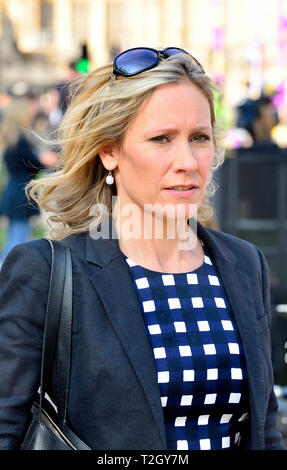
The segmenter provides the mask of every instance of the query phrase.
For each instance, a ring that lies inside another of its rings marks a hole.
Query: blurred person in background
[[[5,93],[0,93],[0,124],[2,119],[2,118],[4,110],[8,105],[10,102],[11,98],[8,93],[4,92]]]
[[[237,108],[237,127],[246,130],[249,134],[251,138],[250,143],[253,147],[265,149],[269,149],[277,146],[272,137],[272,130],[278,123],[278,115],[277,110],[272,100],[272,97],[267,95],[262,94],[262,96],[256,100],[248,99],[240,103]]]
[[[63,81],[59,82],[55,85],[55,89],[58,91],[60,98],[60,108],[63,114],[65,113],[69,102],[69,87],[71,83],[79,77],[79,73],[77,69],[77,62],[75,59],[75,61],[71,61],[68,65],[65,79]]]
[[[63,112],[62,114],[60,99],[61,101],[60,93],[56,87],[50,87],[40,98],[41,108],[40,113],[46,113],[48,120],[49,125],[46,132],[50,135],[55,131],[56,132],[61,121]]]
[[[34,98],[31,102],[29,98],[21,98],[14,98],[4,110],[0,127],[0,154],[2,162],[5,166],[7,173],[7,181],[2,194],[0,204],[0,216],[5,216],[9,223],[7,232],[6,241],[2,249],[0,257],[1,266],[9,251],[16,245],[29,239],[31,228],[30,220],[32,216],[39,215],[39,208],[33,205],[28,204],[25,193],[25,184],[41,170],[56,164],[57,158],[56,154],[47,150],[39,154],[37,147],[32,142],[26,131],[31,128],[31,123],[38,106]]]
[[[37,148],[38,148],[40,152],[44,150],[47,150],[49,144],[47,143],[47,139],[48,139],[51,133],[51,127],[48,114],[44,111],[40,110],[35,116],[32,122],[32,130],[33,130],[37,137]]]

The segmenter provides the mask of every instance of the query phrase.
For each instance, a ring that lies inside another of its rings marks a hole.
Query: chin
[[[163,214],[166,218],[181,221],[185,220],[186,221],[191,218],[193,217],[197,217],[198,205],[199,204],[191,203],[180,203],[176,204],[168,204],[164,207]]]

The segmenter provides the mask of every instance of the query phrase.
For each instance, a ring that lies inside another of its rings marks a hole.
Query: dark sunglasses
[[[113,73],[111,78],[115,79],[117,75],[129,76],[133,76],[150,69],[154,68],[159,62],[161,58],[167,58],[176,54],[180,53],[188,55],[191,62],[199,73],[206,73],[201,65],[191,54],[184,50],[179,48],[171,47],[161,50],[145,47],[133,48],[125,51],[116,56],[113,63]]]

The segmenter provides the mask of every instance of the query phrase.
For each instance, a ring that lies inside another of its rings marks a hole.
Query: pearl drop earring
[[[111,172],[110,170],[106,178],[106,184],[111,185],[114,183],[114,178]]]

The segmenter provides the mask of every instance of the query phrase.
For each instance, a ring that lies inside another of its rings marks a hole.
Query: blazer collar
[[[110,216],[104,217],[98,227],[91,232],[87,233],[86,253],[86,257],[88,261],[97,265],[102,268],[109,264],[118,257],[121,256],[118,240],[117,234],[111,217]]]
[[[215,232],[211,229],[207,229],[197,222],[197,233],[199,237],[207,247],[210,252],[215,259],[216,260],[220,259],[224,260],[229,263],[234,267],[237,265],[237,258],[224,242],[219,239]]]
[[[88,261],[97,265],[100,267],[104,267],[121,255],[116,230],[111,217],[104,218],[104,220],[97,229],[87,235],[86,256]],[[204,227],[197,221],[196,223],[197,227],[197,233],[199,237],[207,247],[215,259],[219,259],[221,258],[230,263],[235,267],[237,263],[237,259],[229,248],[213,233],[212,229],[207,229]],[[105,233],[103,238],[100,233]],[[104,232],[100,232],[102,228]],[[98,243],[94,243],[96,239]]]

